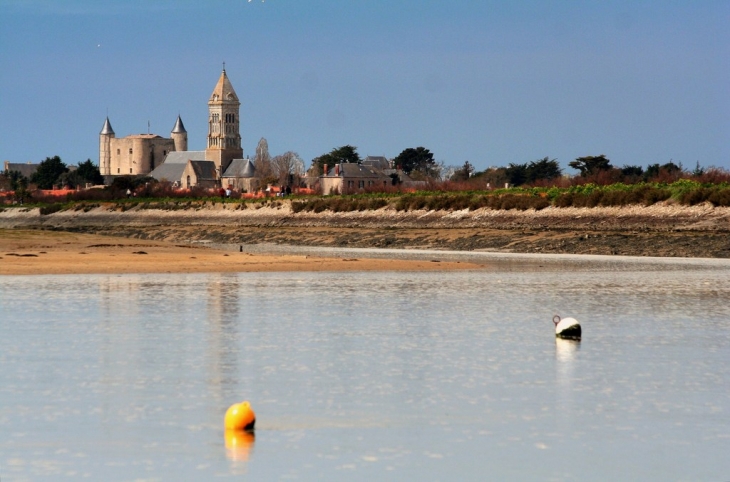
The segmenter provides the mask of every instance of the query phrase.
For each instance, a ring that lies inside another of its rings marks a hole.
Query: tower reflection
[[[207,299],[206,311],[208,330],[208,355],[210,375],[210,386],[219,400],[225,401],[225,391],[238,385],[237,366],[239,348],[236,343],[239,318],[239,293],[240,285],[237,273],[217,273],[208,275],[206,291]]]

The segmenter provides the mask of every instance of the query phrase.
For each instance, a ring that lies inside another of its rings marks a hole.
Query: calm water
[[[709,262],[704,267],[678,263],[559,262],[527,265],[512,261],[484,271],[451,273],[302,273],[178,275],[0,276],[0,477],[1,481],[78,479],[101,480],[578,480],[730,480],[730,264]],[[225,439],[221,421],[228,405],[248,398],[258,414],[255,438]],[[583,325],[584,341],[555,343],[551,319],[554,313],[577,317]]]

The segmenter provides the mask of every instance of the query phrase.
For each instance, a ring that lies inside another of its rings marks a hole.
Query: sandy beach
[[[215,272],[336,271],[421,271],[479,269],[480,265],[470,263],[422,261],[384,259],[329,258],[297,255],[265,255],[236,251],[225,251],[202,246],[188,246],[158,241],[143,241],[126,238],[93,234],[32,230],[14,230],[0,229],[0,275],[127,273],[192,273]]]

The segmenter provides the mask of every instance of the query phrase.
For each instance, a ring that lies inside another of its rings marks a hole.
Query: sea
[[[730,481],[730,263],[726,260],[420,253],[427,258],[477,260],[479,269],[447,272],[374,272],[157,274],[0,276],[0,481],[82,480],[127,481],[245,480],[592,481]],[[248,399],[257,416],[254,433],[224,431],[223,418],[228,406]],[[580,341],[555,339],[553,315],[577,318],[584,334]]]

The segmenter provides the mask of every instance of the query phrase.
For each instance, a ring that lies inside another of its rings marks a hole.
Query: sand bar
[[[151,241],[109,236],[55,231],[0,229],[0,275],[92,274],[98,273],[167,273],[244,272],[323,271],[423,271],[481,269],[481,264],[445,261],[351,258],[331,258],[306,255],[269,255],[218,249],[202,246],[188,246],[159,241]]]

